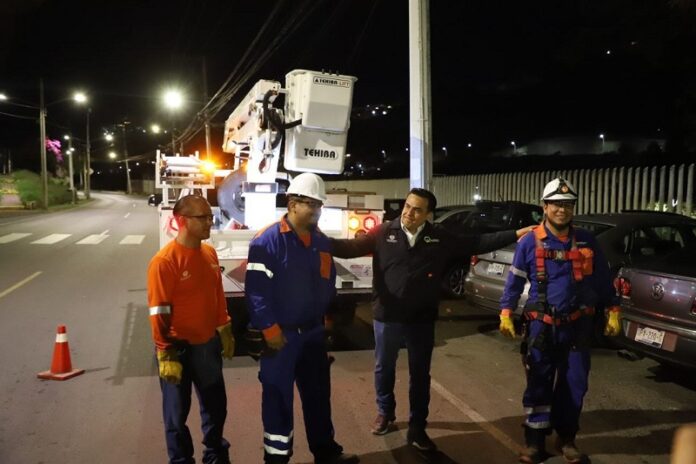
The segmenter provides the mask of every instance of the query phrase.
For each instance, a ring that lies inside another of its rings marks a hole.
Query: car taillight
[[[630,297],[631,293],[631,284],[629,280],[623,277],[618,277],[614,279],[614,287],[618,295],[625,297]]]
[[[363,224],[364,228],[368,231],[372,230],[376,225],[376,220],[373,216],[368,216],[363,220]]]
[[[476,265],[480,260],[478,256],[476,255],[472,255],[470,260],[470,264],[472,267]]]

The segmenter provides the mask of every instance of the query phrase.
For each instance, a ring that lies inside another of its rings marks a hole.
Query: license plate
[[[659,348],[662,346],[665,334],[665,331],[658,330],[648,327],[639,327],[636,332],[635,341]]]
[[[489,263],[487,270],[487,273],[495,275],[502,276],[504,271],[504,265],[500,263]]]

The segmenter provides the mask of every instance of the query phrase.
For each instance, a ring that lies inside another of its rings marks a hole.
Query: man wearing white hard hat
[[[618,299],[612,286],[607,260],[593,235],[589,231],[572,226],[573,215],[578,193],[570,182],[562,178],[555,178],[544,187],[542,198],[544,213],[544,222],[519,240],[501,301],[500,332],[511,339],[516,337],[511,315],[528,280],[530,285],[524,312],[525,327],[521,352],[526,370],[527,385],[523,397],[523,404],[526,415],[525,428],[526,448],[522,451],[519,461],[528,464],[541,464],[548,456],[545,447],[545,438],[554,429],[557,435],[556,447],[568,464],[582,463],[586,456],[580,452],[575,442],[584,397],[587,391],[590,366],[589,342],[592,336],[595,308],[606,308],[605,335],[616,336],[620,331]]]
[[[294,387],[296,382],[302,401],[307,439],[316,464],[355,463],[359,461],[356,455],[343,454],[342,448],[334,439],[334,431],[331,417],[329,365],[324,336],[324,317],[335,292],[336,271],[330,251],[329,239],[317,227],[323,204],[326,198],[323,179],[312,173],[303,173],[293,179],[287,191],[288,200],[287,213],[280,221],[259,232],[250,244],[245,285],[247,301],[252,327],[260,331],[268,347],[266,354],[261,357],[259,377],[262,384],[262,415],[264,430],[264,462],[269,463],[288,463],[293,450],[293,409]]]

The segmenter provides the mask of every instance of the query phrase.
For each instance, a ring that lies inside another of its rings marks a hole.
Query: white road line
[[[108,235],[98,234],[100,235],[92,234],[94,235],[90,235],[79,241],[75,243],[81,245],[94,245],[99,244],[104,240],[109,237]]]
[[[124,215],[124,219],[128,218],[130,214],[130,212]]]
[[[431,387],[446,400],[461,412],[468,417],[486,432],[504,446],[516,454],[520,452],[522,448],[517,442],[500,429],[493,425],[476,411],[434,379],[431,378]]]
[[[63,240],[71,236],[71,234],[51,234],[47,236],[30,243],[34,244],[54,244]]]
[[[0,237],[0,244],[2,244],[12,242],[26,237],[33,234],[29,233],[11,233]]]
[[[140,245],[144,239],[146,235],[127,235],[118,243],[121,245]]]
[[[0,298],[4,297],[5,296],[15,290],[24,285],[42,273],[42,271],[38,271],[14,285],[5,290],[0,293]]]
[[[99,235],[107,235],[109,231],[108,229],[104,231]]]

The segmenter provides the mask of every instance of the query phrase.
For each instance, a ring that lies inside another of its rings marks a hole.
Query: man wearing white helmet
[[[262,384],[262,415],[264,430],[264,463],[288,463],[292,454],[294,430],[293,425],[293,403],[295,382],[302,399],[307,439],[316,464],[355,463],[359,461],[356,455],[343,454],[341,446],[334,441],[334,431],[331,418],[329,364],[324,338],[324,317],[335,292],[336,273],[327,236],[316,228],[326,196],[323,180],[317,174],[303,173],[293,179],[287,191],[288,199],[287,214],[278,222],[259,232],[250,244],[245,285],[247,301],[252,327],[260,331],[268,347],[268,353],[260,358],[259,378]]]
[[[530,464],[542,463],[546,458],[545,438],[554,429],[558,436],[556,446],[568,464],[582,463],[586,456],[578,450],[575,441],[583,400],[587,391],[590,365],[589,341],[592,337],[595,308],[607,308],[605,334],[615,336],[620,332],[618,298],[612,286],[607,262],[595,238],[589,231],[573,227],[572,221],[578,193],[570,182],[562,178],[556,178],[547,184],[543,191],[544,222],[519,241],[501,300],[500,331],[505,337],[516,338],[511,315],[528,280],[530,286],[524,312],[525,327],[521,351],[526,370],[527,386],[523,396],[523,404],[527,417],[524,425],[526,446],[520,456],[519,462]]]

